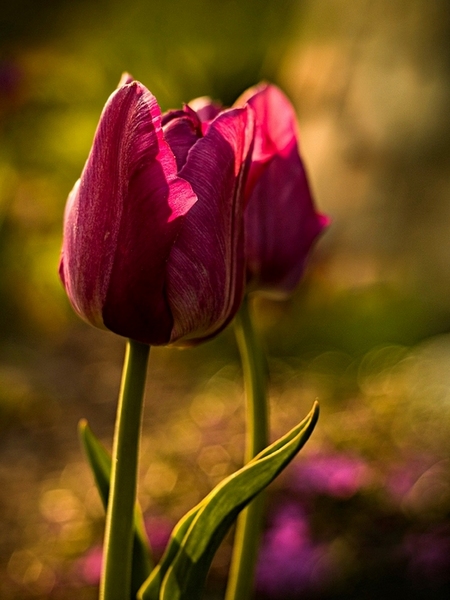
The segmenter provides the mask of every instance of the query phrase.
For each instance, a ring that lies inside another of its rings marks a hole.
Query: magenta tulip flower
[[[246,186],[247,205],[245,213],[245,246],[247,265],[247,277],[249,289],[284,298],[293,292],[303,273],[307,257],[316,238],[328,223],[327,217],[316,212],[303,163],[298,150],[298,135],[294,110],[286,96],[275,85],[261,84],[246,91],[236,102],[235,106],[250,105],[256,113],[255,143],[250,172]]]
[[[329,221],[327,217],[316,212],[304,167],[298,148],[298,135],[294,109],[284,94],[275,85],[261,84],[248,90],[236,101],[235,106],[250,106],[255,114],[255,140],[250,171],[246,184],[245,237],[245,248],[248,291],[258,291],[274,297],[282,298],[292,294],[302,275],[309,252],[314,242]],[[206,97],[202,97],[189,103],[204,123],[203,128],[220,112],[220,106]]]
[[[80,178],[69,196],[65,213],[60,275],[69,298],[76,312],[89,323],[143,343],[158,344],[197,342],[215,335],[231,320],[239,307],[244,292],[245,272],[243,225],[245,175],[247,171],[253,139],[253,111],[249,106],[222,111],[203,128],[198,114],[188,107],[179,111],[172,111],[163,117],[155,97],[141,84],[127,76],[108,100],[101,116],[90,153]]]

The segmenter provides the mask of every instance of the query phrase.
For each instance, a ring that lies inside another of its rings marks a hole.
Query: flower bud
[[[259,291],[275,297],[285,297],[293,292],[303,273],[307,257],[315,240],[328,223],[328,218],[316,212],[303,163],[298,150],[298,135],[293,107],[283,93],[275,85],[261,84],[246,91],[236,102],[235,106],[249,106],[255,111],[255,140],[250,171],[246,184],[245,235],[245,250],[247,265],[247,278],[249,290]]]

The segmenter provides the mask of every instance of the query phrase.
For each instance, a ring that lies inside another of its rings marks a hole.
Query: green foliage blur
[[[272,488],[258,574],[257,600],[369,598],[447,599],[450,586],[450,268],[450,178],[450,20],[446,0],[403,0],[321,0],[150,0],[53,1],[44,3],[20,0],[0,10],[0,509],[0,597],[5,600],[95,598],[104,514],[76,437],[77,421],[86,416],[96,434],[110,446],[124,346],[123,340],[85,325],[71,311],[57,276],[65,199],[84,165],[102,106],[126,70],[154,92],[164,110],[205,94],[230,105],[241,92],[263,78],[279,84],[291,98],[298,112],[302,148],[319,209],[332,217],[332,224],[314,250],[306,277],[293,298],[283,303],[254,299],[258,328],[267,350],[271,375],[272,439],[283,434],[306,414],[315,398],[321,402],[322,413],[316,432],[292,468]],[[139,492],[155,551],[160,553],[171,526],[221,479],[241,466],[244,435],[242,382],[232,326],[214,341],[192,350],[152,349],[150,361]],[[232,538],[220,548],[211,572],[207,598],[222,598]]]

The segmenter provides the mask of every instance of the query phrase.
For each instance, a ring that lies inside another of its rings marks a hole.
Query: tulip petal
[[[168,142],[175,156],[178,172],[184,166],[189,150],[202,135],[201,123],[197,115],[193,110],[186,106],[184,110],[172,111],[163,115],[162,121],[165,140]]]
[[[186,214],[196,202],[197,198],[188,182],[178,177],[175,158],[163,136],[160,110],[155,98],[146,88],[136,81],[121,87],[111,95],[103,111],[91,151],[79,182],[70,196],[65,215],[64,240],[61,262],[62,278],[71,302],[78,313],[92,324],[105,326],[118,334],[148,343],[165,343],[170,338],[173,320],[164,292],[166,261]]]
[[[243,210],[244,206],[243,187],[249,164],[253,139],[253,110],[246,108],[223,111],[210,125],[204,138],[200,139],[191,149],[180,176],[190,182],[199,200],[186,217],[169,259],[168,266],[167,293],[174,318],[174,326],[171,342],[191,336],[196,341],[207,338],[221,330],[233,317],[242,299],[245,273],[243,233]]]
[[[263,83],[249,89],[241,95],[234,106],[241,106],[247,103],[254,109],[256,121],[255,128],[255,138],[251,169],[247,180],[246,195],[248,198],[254,185],[264,171],[265,167],[274,155],[280,154],[285,156],[289,154],[293,146],[297,145],[298,135],[295,112],[291,104],[284,94],[276,86]]]
[[[325,217],[316,213],[305,171],[298,149],[298,134],[294,109],[284,94],[275,85],[261,84],[247,90],[235,104],[247,103],[255,111],[255,143],[250,171],[246,186],[245,237],[249,289],[267,293],[276,297],[284,297],[293,292],[303,272],[308,254],[314,241],[328,222]]]
[[[252,107],[256,114],[255,143],[253,153],[253,161],[264,162],[268,160],[276,153],[281,153],[290,146],[291,141],[298,138],[295,110],[289,100],[277,86],[270,84],[263,83],[246,90],[235,103],[235,106],[241,106],[248,102]]]
[[[188,105],[195,111],[199,118],[202,123],[206,123],[211,121],[217,116],[218,116],[223,109],[222,105],[220,103],[212,101],[208,96],[203,96],[190,101]]]
[[[289,155],[275,155],[255,184],[245,212],[245,237],[248,277],[250,288],[267,293],[274,297],[282,298],[292,293],[301,278],[311,246],[328,222],[327,218],[315,211],[304,167],[298,153],[297,148],[293,147]]]

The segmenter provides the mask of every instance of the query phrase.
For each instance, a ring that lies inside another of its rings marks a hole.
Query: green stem
[[[104,563],[100,588],[100,600],[128,600],[130,596],[132,553],[133,531],[133,514],[136,496],[138,454],[146,373],[150,346],[129,339],[127,346],[116,420],[112,459],[111,483],[106,522],[104,549]]]
[[[247,424],[247,436],[245,456],[246,463],[268,445],[267,371],[265,357],[253,327],[247,298],[245,298],[235,321],[235,333],[242,361],[246,396]],[[260,494],[240,515],[237,524],[229,579],[225,599],[230,600],[248,600],[252,591],[255,566],[257,558],[264,506],[264,495]]]

